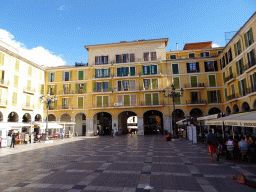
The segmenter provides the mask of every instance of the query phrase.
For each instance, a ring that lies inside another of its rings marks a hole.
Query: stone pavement
[[[239,162],[221,160],[212,164],[209,160],[209,154],[206,147],[200,144],[192,145],[191,142],[184,140],[165,142],[163,135],[147,136],[126,135],[128,136],[110,137],[101,137],[91,138],[81,137],[55,141],[49,144],[40,143],[23,145],[17,146],[13,149],[5,148],[0,149],[0,191],[61,191],[77,192],[81,191],[94,192],[99,191],[138,192],[143,191],[143,188],[148,185],[154,187],[150,192],[157,192],[210,191],[256,191],[256,190],[234,182],[231,178],[232,175],[242,172],[249,178],[256,179],[256,168],[255,164],[247,164]]]

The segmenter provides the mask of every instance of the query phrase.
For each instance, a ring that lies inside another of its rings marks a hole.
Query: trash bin
[[[12,137],[11,136],[7,136],[7,146],[9,146],[10,147],[12,139]]]

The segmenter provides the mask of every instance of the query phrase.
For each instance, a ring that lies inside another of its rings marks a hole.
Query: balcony
[[[7,100],[4,100],[0,99],[0,107],[6,107],[7,105]]]
[[[210,103],[212,104],[217,103],[221,103],[220,100],[219,102],[217,98],[212,98],[214,99],[211,99]]]
[[[0,87],[7,88],[8,88],[9,84],[9,81],[8,81],[4,79],[0,79]]]
[[[140,59],[132,59],[134,60],[126,59],[127,60],[120,59],[119,61],[115,60],[111,61],[111,64],[120,64],[127,63],[125,64],[130,63],[137,63],[142,61],[142,59],[138,58]]]
[[[150,87],[146,88],[142,86],[140,87],[140,91],[157,91],[162,90],[160,87],[160,86],[154,88]]]
[[[150,103],[150,104],[144,101],[142,101],[141,103],[140,101],[140,106],[143,107],[156,107],[163,106],[163,101],[159,101],[155,103],[153,102]]]
[[[111,76],[114,78],[118,78],[116,79],[123,78],[132,78],[140,76],[142,74],[140,74],[136,72],[132,77],[130,74],[123,76],[125,75],[121,76],[119,75],[118,77],[117,74]]]
[[[94,104],[93,103],[92,108],[125,108],[140,107],[162,107],[163,105],[163,101],[159,101],[158,103],[154,103],[153,105],[153,103],[149,104],[145,102],[141,102],[138,104],[128,105],[123,104],[125,103],[109,103],[100,105]]]
[[[24,88],[23,86],[23,93],[25,93],[29,94],[34,95],[35,91],[35,89],[30,87],[25,86]]]
[[[61,105],[63,106],[58,106],[58,109],[66,109],[70,110],[74,108],[73,107],[72,105]]]
[[[254,93],[255,95],[256,91],[256,87],[251,87],[247,88],[247,94],[253,94]]]
[[[205,84],[203,83],[192,84],[188,83],[189,84],[185,84],[185,89],[200,89],[205,88]]]
[[[233,73],[231,74],[227,77],[225,79],[227,84],[228,83],[229,83],[235,80],[236,79],[236,75]]]
[[[22,106],[23,111],[24,110],[28,110],[33,111],[34,109],[34,105],[33,105],[29,103],[23,103]]]
[[[162,71],[158,69],[156,74],[139,74],[139,76],[161,76],[162,75]]]
[[[114,91],[117,92],[133,92],[140,91],[140,90],[137,85],[135,88],[126,88],[128,89],[123,88],[123,85],[122,87],[118,89],[119,88],[115,88]]]
[[[235,99],[239,98],[239,95],[237,94],[232,94],[227,96],[227,101],[235,100]]]
[[[207,104],[206,100],[191,100],[193,101],[189,100],[186,100],[186,104],[189,105],[206,105]]]
[[[108,78],[113,77],[109,74],[103,74],[101,75],[96,75],[92,77],[96,79],[99,78]]]
[[[190,57],[192,58],[182,56],[178,57],[176,55],[176,59],[166,59],[169,60],[187,60],[196,59],[209,58],[216,57],[219,55],[217,54],[210,54],[210,56],[203,56],[202,58],[201,54],[195,54],[195,57]]]
[[[72,90],[61,90],[63,91],[59,91],[59,95],[61,95],[66,94],[64,95],[68,94],[72,94],[76,93]]]
[[[254,60],[250,63],[248,63],[244,65],[244,70],[248,72],[256,67],[254,67],[256,64],[256,62]]]
[[[50,105],[49,108],[49,110],[56,110],[56,106],[52,105]]]

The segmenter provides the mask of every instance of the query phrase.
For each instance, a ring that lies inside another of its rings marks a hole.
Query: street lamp
[[[50,98],[50,94],[48,91],[47,97],[43,96],[40,96],[39,98],[41,102],[42,103],[46,103],[47,110],[46,123],[45,139],[47,142],[48,140],[48,112],[50,104],[57,100],[57,96],[56,95],[51,97]]]
[[[175,92],[175,88],[173,84],[171,86],[171,93],[166,95],[165,94],[166,92],[163,88],[163,93],[164,97],[168,97],[172,98],[173,102],[174,113],[174,117],[172,118],[174,118],[173,137],[176,138],[177,138],[177,133],[175,119],[176,115],[175,104],[175,98],[180,97],[184,96],[183,95],[183,91],[184,92],[183,88],[180,89],[180,93]]]

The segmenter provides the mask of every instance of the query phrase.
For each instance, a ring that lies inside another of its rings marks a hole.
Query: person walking
[[[13,131],[11,135],[12,138],[10,148],[13,146],[14,149],[16,135]]]
[[[208,145],[208,147],[210,154],[210,161],[213,162],[214,162],[213,157],[213,152],[216,156],[216,160],[219,161],[219,156],[218,158],[216,149],[217,143],[217,137],[216,137],[214,133],[213,135],[211,128],[209,131],[209,135],[208,133],[207,138],[206,145]]]

